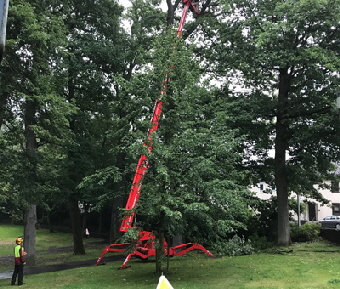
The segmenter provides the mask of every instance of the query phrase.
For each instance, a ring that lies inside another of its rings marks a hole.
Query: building
[[[327,216],[336,215],[340,215],[340,193],[339,182],[334,182],[326,181],[325,183],[331,187],[328,189],[317,187],[318,191],[322,194],[324,198],[330,201],[330,204],[324,205],[317,201],[313,199],[308,198],[301,196],[299,201],[305,203],[306,210],[301,214],[300,218],[302,222],[309,221],[320,221]],[[250,189],[257,194],[255,195],[261,199],[270,199],[273,195],[276,196],[276,190],[271,188],[269,185],[263,182],[260,182],[255,186]],[[292,198],[298,198],[296,194],[292,194]],[[298,218],[295,214],[294,218],[297,220]]]

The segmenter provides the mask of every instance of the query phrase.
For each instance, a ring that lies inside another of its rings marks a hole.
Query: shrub
[[[269,248],[273,246],[274,245],[270,242],[268,240],[265,236],[260,237],[256,232],[255,234],[251,235],[249,239],[250,239],[252,246],[255,250],[264,250]]]
[[[296,225],[291,226],[291,238],[293,242],[310,242],[315,241],[319,238],[321,225],[320,223],[306,223],[300,227]]]
[[[277,198],[273,197],[268,200],[264,200],[254,197],[251,201],[251,208],[254,213],[252,217],[246,222],[247,230],[241,235],[245,235],[248,238],[256,233],[259,237],[265,236],[268,241],[273,242],[277,237]]]
[[[254,249],[251,244],[250,240],[246,241],[243,236],[242,238],[234,234],[233,238],[232,238],[225,242],[218,242],[213,245],[213,249],[217,252],[218,255],[237,256],[246,255],[250,255],[254,253]]]

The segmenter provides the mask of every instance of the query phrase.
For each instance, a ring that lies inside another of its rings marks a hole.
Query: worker
[[[13,272],[11,285],[15,285],[17,277],[18,277],[18,286],[23,285],[23,266],[26,264],[24,256],[28,253],[24,252],[23,243],[23,239],[22,237],[18,237],[17,239],[16,237],[16,246],[14,247],[15,265],[14,272]]]

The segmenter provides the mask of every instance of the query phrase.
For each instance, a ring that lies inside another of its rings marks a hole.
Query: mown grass
[[[170,263],[170,272],[165,274],[175,289],[256,289],[264,288],[269,289],[301,289],[340,288],[340,258],[339,247],[321,241],[307,244],[295,244],[288,248],[274,248],[268,251],[248,256],[215,258],[207,258],[206,255],[195,252],[179,257],[172,257]],[[124,270],[117,270],[121,262],[111,262],[104,266],[93,266],[62,271],[25,276],[25,288],[63,288],[67,289],[80,288],[86,289],[93,288],[146,289],[156,289],[159,275],[155,273],[155,262],[143,262],[133,258],[130,262],[131,267]],[[52,246],[58,246],[62,244],[68,244],[68,234],[60,235],[61,240],[56,241],[54,235],[39,231],[37,238],[38,247],[42,240]],[[0,289],[12,288],[9,284],[9,279],[0,280]],[[88,260],[88,255],[80,257]],[[101,254],[98,250],[96,257]],[[4,228],[0,226],[0,233]],[[2,246],[0,246],[0,254],[2,251]]]
[[[37,229],[36,244],[36,249],[38,253],[36,259],[39,266],[63,263],[65,262],[80,261],[85,259],[96,259],[100,256],[98,254],[98,249],[93,249],[89,243],[96,241],[100,242],[100,239],[86,238],[84,240],[86,251],[86,256],[73,255],[73,238],[71,234],[59,232],[51,233],[45,229]],[[0,255],[12,255],[16,237],[23,236],[23,227],[10,225],[0,225]],[[59,248],[67,248],[71,248],[66,252],[62,252],[52,255],[48,252],[55,251]],[[0,271],[4,271],[6,269],[0,263]],[[103,243],[103,249],[105,246]]]
[[[23,229],[21,226],[1,225],[0,226],[0,254],[2,255],[6,255],[13,254],[13,247],[15,243],[15,239],[20,236],[23,236]]]

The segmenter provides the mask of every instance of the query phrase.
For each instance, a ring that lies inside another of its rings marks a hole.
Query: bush
[[[293,242],[310,242],[318,240],[320,233],[321,224],[319,223],[306,223],[300,227],[296,225],[291,226],[291,238]]]
[[[254,249],[251,244],[250,240],[246,241],[243,236],[242,238],[234,234],[233,238],[225,242],[218,242],[213,245],[213,249],[217,252],[218,255],[237,256],[246,255],[250,255],[254,253]]]
[[[255,234],[251,235],[249,239],[250,239],[252,246],[255,250],[264,250],[269,248],[273,246],[273,244],[267,240],[268,239],[264,236],[260,237],[256,232]]]

